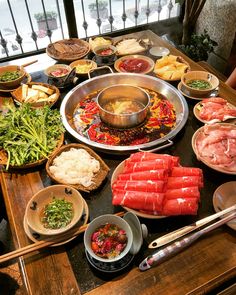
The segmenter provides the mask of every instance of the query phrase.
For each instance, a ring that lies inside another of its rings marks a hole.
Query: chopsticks
[[[183,227],[167,234],[157,239],[150,243],[148,247],[151,248],[155,248],[160,247],[177,239],[193,231],[198,229],[202,226],[207,224],[217,218],[232,212],[236,210],[236,204],[219,212],[202,219],[190,225],[186,226]]]
[[[86,225],[81,226],[78,228],[73,228],[63,234],[50,238],[43,240],[37,242],[15,250],[0,256],[0,264],[2,263],[10,260],[30,253],[50,246],[57,243],[62,242],[70,238],[78,236],[79,234],[84,232],[87,228],[89,224],[84,224]],[[122,217],[124,214],[124,212],[120,212],[115,214],[114,215]]]
[[[145,271],[157,265],[158,265],[172,256],[175,255],[191,245],[191,244],[197,240],[203,235],[230,221],[231,220],[236,218],[236,211],[234,211],[230,214],[227,214],[225,217],[206,227],[189,235],[186,237],[167,246],[163,249],[155,252],[144,259],[139,265],[139,269],[143,271]]]

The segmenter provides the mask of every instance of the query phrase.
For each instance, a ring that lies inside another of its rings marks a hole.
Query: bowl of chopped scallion
[[[70,186],[66,185],[54,185],[45,188],[36,193],[31,199],[27,205],[25,214],[26,220],[30,228],[36,232],[43,235],[55,235],[63,233],[75,226],[82,216],[83,210],[84,205],[82,196],[77,190]]]

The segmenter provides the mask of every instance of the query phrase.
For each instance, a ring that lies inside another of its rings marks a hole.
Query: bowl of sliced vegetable
[[[36,232],[43,235],[55,235],[63,233],[67,231],[73,227],[80,219],[82,215],[84,206],[83,199],[81,195],[77,190],[70,186],[66,185],[54,185],[45,188],[36,193],[31,199],[28,203],[26,208],[25,215],[26,220],[30,228]]]
[[[20,84],[23,80],[26,74],[26,72],[24,69],[24,67],[15,65],[6,65],[8,66],[4,66],[0,67],[0,88],[3,89],[9,89],[14,88],[20,85]]]

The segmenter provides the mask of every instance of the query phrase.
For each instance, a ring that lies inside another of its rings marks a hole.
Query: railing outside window
[[[178,16],[179,14],[179,5],[173,0],[46,0],[0,0],[0,9],[1,13],[0,22],[0,58],[2,61],[19,56],[33,54],[41,51],[46,48],[49,43],[62,39],[72,37],[86,38],[90,36],[108,34],[118,31]]]

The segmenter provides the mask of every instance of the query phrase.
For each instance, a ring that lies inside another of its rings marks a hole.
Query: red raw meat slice
[[[177,199],[171,199],[166,201],[163,206],[162,215],[166,216],[175,215],[195,215],[197,214],[198,206],[198,200],[195,198],[189,198],[187,199],[181,198]]]
[[[203,186],[203,183],[201,177],[197,176],[184,176],[180,177],[168,177],[167,182],[166,188],[169,189],[175,189],[187,187],[197,186],[200,188],[204,187]]]
[[[168,189],[165,193],[165,200],[171,199],[184,198],[195,198],[199,200],[200,198],[200,193],[198,188],[197,186],[195,187],[186,187],[178,189]]]
[[[112,205],[119,205],[124,206],[135,209],[141,210],[145,208],[145,210],[156,211],[161,211],[163,202],[164,194],[162,193],[142,192],[134,191],[114,190],[113,193]]]
[[[172,166],[178,166],[179,164],[179,157],[173,156],[166,154],[157,154],[149,152],[136,152],[138,153],[131,154],[128,160],[128,161],[135,162],[140,162],[152,160],[157,159],[165,159],[170,158],[172,162]]]
[[[192,167],[185,167],[179,166],[181,167],[173,167],[171,171],[171,176],[177,176],[175,177],[186,176],[197,176],[202,177],[203,175],[202,170],[200,168]]]
[[[170,158],[165,158],[167,159],[156,159],[148,161],[138,162],[133,162],[127,161],[125,162],[125,166],[123,172],[124,173],[129,173],[141,171],[145,171],[161,169],[170,169],[172,163]]]
[[[224,99],[220,97],[213,97],[211,98],[207,98],[201,101],[201,103],[207,103],[211,102],[223,105],[227,104],[227,100]]]
[[[232,109],[228,104],[227,101],[222,98],[218,97],[216,98],[205,99],[201,102],[202,106],[202,107],[199,112],[199,117],[204,120],[208,121],[216,119],[222,121],[226,120],[227,118],[234,117],[236,116],[236,109]]]
[[[150,180],[144,181],[120,181],[118,180],[114,182],[112,186],[112,190],[116,190],[116,189],[128,191],[135,191],[152,192],[156,192],[160,193],[164,191],[164,186],[165,182],[163,181],[154,181]]]
[[[143,171],[131,173],[122,173],[118,175],[118,180],[166,180],[168,176],[168,170],[164,169],[159,169],[157,170]]]

